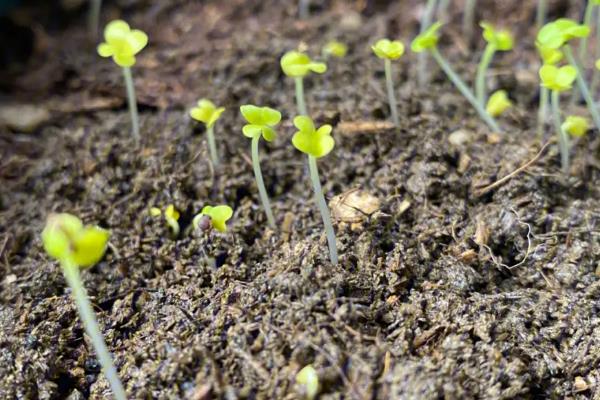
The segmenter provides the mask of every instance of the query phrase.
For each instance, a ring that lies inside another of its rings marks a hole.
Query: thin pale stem
[[[588,51],[588,36],[584,36],[579,43],[578,53],[578,57],[579,61],[585,65],[586,54]],[[589,27],[591,32],[591,27],[592,19],[593,15],[594,5],[592,0],[588,0],[584,15],[583,24]],[[581,89],[575,86],[571,99],[572,104],[579,102],[582,96]],[[583,71],[578,71],[582,73],[585,69],[584,66]]]
[[[269,226],[274,230],[276,229],[275,220],[272,211],[268,195],[265,187],[263,178],[260,166],[260,161],[258,149],[260,139],[261,135],[258,135],[252,139],[252,160],[253,168],[259,192],[259,194],[267,219]]]
[[[311,180],[313,185],[315,200],[320,211],[326,233],[330,256],[331,263],[334,265],[338,265],[338,258],[336,240],[335,234],[329,210],[323,194],[319,176],[316,158],[309,154],[309,167]]]
[[[299,0],[298,3],[298,15],[300,19],[305,20],[309,18],[309,0]]]
[[[551,97],[553,119],[558,139],[561,158],[561,164],[563,173],[567,174],[569,170],[569,141],[568,137],[566,133],[562,128],[560,114],[560,103],[559,105],[560,93],[553,89]]]
[[[577,76],[576,77],[578,86],[585,100],[588,109],[597,128],[600,129],[600,115],[597,110],[589,90],[582,74],[582,70],[575,59],[571,48],[568,44],[563,47],[564,53],[568,61],[572,66],[576,68],[577,72]]]
[[[210,155],[212,162],[215,166],[219,164],[219,160],[215,141],[214,132],[214,125],[206,128],[208,129],[206,130],[209,148]]]
[[[438,18],[437,19],[441,21],[447,21],[449,20],[448,9],[450,2],[450,0],[440,0],[437,14]]]
[[[488,43],[482,55],[477,71],[475,88],[476,96],[477,100],[482,107],[485,107],[487,98],[486,88],[486,84],[485,80],[488,68],[494,55],[496,51],[496,47],[493,45]]]
[[[98,38],[99,28],[99,23],[102,1],[103,0],[90,0],[88,15],[88,26],[90,37],[94,41]]]
[[[392,120],[395,126],[399,126],[399,121],[397,109],[397,105],[394,90],[392,75],[392,69],[391,60],[385,58],[385,68],[386,84],[390,109]]]
[[[461,93],[471,104],[476,110],[480,116],[494,132],[502,132],[496,122],[479,103],[468,87],[452,69],[439,52],[436,47],[432,47],[431,52],[433,57],[455,86]]]
[[[420,29],[420,33],[422,33],[430,26],[435,10],[437,4],[437,0],[427,0],[426,8],[422,16],[421,20]],[[418,56],[418,81],[420,86],[422,86],[426,83],[427,79],[427,52],[421,52]]]
[[[79,267],[69,259],[62,260],[62,267],[65,278],[72,291],[72,294],[78,308],[79,314],[86,332],[90,338],[95,352],[102,367],[104,373],[112,389],[114,398],[118,400],[126,400],[126,394],[119,377],[97,322],[94,312],[82,283],[79,271]]]
[[[299,115],[308,115],[305,102],[304,93],[303,78],[301,77],[296,77],[295,80],[295,88],[296,100],[297,108]]]
[[[469,42],[471,40],[473,29],[474,24],[475,12],[476,0],[466,0],[465,9],[464,11],[462,25],[463,33]]]
[[[596,42],[595,40],[596,45],[594,57],[596,58],[600,58],[600,10],[598,10],[596,17]],[[591,92],[593,99],[597,94],[597,89],[600,78],[598,69],[594,65],[593,71],[591,87]]]
[[[127,67],[123,67],[123,70],[127,93],[128,103],[130,112],[132,127],[132,134],[136,143],[138,145],[140,141],[139,124],[139,120],[137,104],[134,84],[132,75],[131,68]]]
[[[540,142],[543,142],[544,131],[545,121],[546,123],[547,108],[549,100],[549,89],[541,85],[540,91],[540,95],[538,113],[538,118],[537,135]]]
[[[544,24],[546,19],[547,9],[547,0],[538,0],[536,16],[536,27],[538,31]]]

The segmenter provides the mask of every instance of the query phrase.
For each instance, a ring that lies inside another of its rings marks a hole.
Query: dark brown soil
[[[431,83],[419,90],[416,85],[416,57],[409,52],[395,67],[401,122],[399,129],[370,128],[388,116],[381,61],[373,56],[368,45],[384,35],[410,40],[417,33],[422,1],[327,1],[313,8],[311,21],[297,22],[294,1],[107,1],[102,20],[122,17],[148,32],[151,42],[134,69],[141,111],[142,149],[133,147],[120,72],[110,61],[98,58],[86,39],[84,12],[68,16],[68,28],[36,32],[36,48],[24,69],[5,73],[1,81],[11,101],[28,102],[49,111],[51,118],[30,134],[1,129],[0,232],[0,399],[108,399],[109,391],[58,266],[45,255],[38,236],[50,211],[69,212],[111,230],[111,246],[103,261],[82,274],[121,377],[131,399],[298,399],[295,375],[305,364],[313,364],[319,373],[322,399],[600,398],[600,161],[600,138],[596,130],[574,144],[571,175],[561,175],[557,147],[552,143],[533,165],[501,186],[480,195],[478,189],[503,177],[534,157],[541,147],[535,137],[537,90],[532,4],[521,1],[482,1],[478,17],[511,27],[519,37],[517,51],[496,56],[490,86],[507,88],[518,106],[499,121],[507,133],[496,138],[431,62]],[[317,122],[333,124],[336,148],[318,163],[327,198],[358,188],[380,199],[381,209],[357,222],[336,222],[340,266],[330,265],[321,221],[313,199],[304,156],[291,146],[294,83],[280,72],[279,57],[302,44],[315,56],[330,37],[350,44],[349,57],[330,61],[328,73],[306,79],[307,104]],[[263,171],[281,232],[268,230],[249,162],[250,141],[241,134],[240,104],[271,105],[285,114],[276,143],[261,143]],[[236,209],[227,234],[193,232],[172,240],[164,224],[149,216],[148,208],[172,203],[182,212],[182,231],[203,205],[225,203]],[[215,129],[223,164],[215,169],[209,163],[203,129],[189,119],[186,110],[202,96],[228,108]],[[472,50],[460,34],[460,9],[455,6],[440,49],[469,81],[482,48],[478,39]],[[579,2],[551,2],[551,16],[578,15]]]

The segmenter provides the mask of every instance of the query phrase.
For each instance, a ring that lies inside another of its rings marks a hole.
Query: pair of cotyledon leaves
[[[148,44],[148,37],[143,31],[136,29],[132,30],[126,22],[121,20],[116,20],[109,23],[104,30],[104,37],[105,41],[98,46],[97,50],[99,55],[103,57],[112,57],[115,63],[122,67],[130,67],[134,65],[136,61],[135,55],[141,51]]]

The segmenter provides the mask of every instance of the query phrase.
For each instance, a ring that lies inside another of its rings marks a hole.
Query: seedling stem
[[[597,110],[589,90],[583,76],[582,71],[574,56],[570,45],[566,43],[563,47],[565,56],[566,56],[569,63],[571,65],[577,70],[577,74],[576,78],[579,89],[585,100],[588,109],[597,128],[600,129],[600,115]]]
[[[428,0],[427,3],[426,8],[421,20],[420,33],[423,33],[431,24],[432,19],[437,4],[437,0]],[[427,77],[427,52],[419,53],[418,60],[418,81],[420,86],[426,85]]]
[[[538,112],[538,118],[537,135],[541,143],[543,141],[544,131],[544,127],[546,120],[548,101],[549,103],[549,89],[543,86],[540,89],[540,96]]]
[[[90,0],[88,19],[88,26],[91,39],[95,41],[97,39],[99,31],[99,23],[101,8],[102,0]]]
[[[391,60],[386,58],[384,61],[385,63],[385,67],[386,83],[389,101],[392,120],[395,126],[399,126],[399,121],[397,109],[397,105],[394,91],[394,87],[392,77],[392,69]]]
[[[310,175],[313,186],[315,199],[321,214],[323,221],[326,233],[330,255],[331,264],[338,265],[338,258],[335,234],[329,210],[323,194],[319,176],[316,157],[308,154]]]
[[[139,144],[140,140],[139,125],[139,120],[137,104],[134,84],[131,69],[130,67],[123,67],[123,71],[126,87],[129,109],[131,117],[132,127],[132,131],[136,144]]]
[[[474,23],[475,10],[476,0],[466,0],[465,9],[464,11],[462,25],[463,33],[469,42],[471,41]]]
[[[540,31],[539,30],[544,24],[546,19],[547,9],[547,0],[538,0],[537,10],[536,15],[536,30]]]
[[[596,42],[596,46],[595,57],[600,57],[600,37],[598,37],[600,34],[600,11],[597,12],[596,29],[596,36],[597,34]],[[599,78],[599,72],[598,68],[594,68],[593,71],[591,87],[591,93],[595,95],[597,93],[597,89]]]
[[[252,160],[254,173],[258,188],[261,201],[266,214],[268,223],[272,229],[276,229],[275,221],[273,215],[269,199],[266,191],[262,174],[260,166],[260,161],[258,148],[261,135],[258,135],[252,138]]]
[[[298,112],[301,115],[308,115],[305,102],[304,96],[303,77],[295,77],[295,88],[296,100]]]
[[[556,90],[552,90],[551,98],[553,117],[554,122],[556,130],[558,135],[560,152],[561,156],[561,164],[563,173],[567,174],[569,169],[569,140],[567,134],[564,130],[561,125],[560,114],[560,106],[559,102],[560,96],[560,92]]]
[[[214,134],[214,126],[209,126],[211,127],[207,127],[206,131],[208,140],[209,150],[211,158],[212,161],[215,166],[219,164],[219,160],[217,151],[216,146]]]
[[[496,51],[496,47],[493,45],[488,43],[485,49],[478,67],[477,71],[475,88],[477,100],[482,107],[485,107],[486,101],[485,79],[488,68],[494,55]]]

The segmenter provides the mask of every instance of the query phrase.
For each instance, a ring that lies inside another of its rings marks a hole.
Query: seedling
[[[209,99],[202,99],[197,102],[197,107],[192,108],[190,112],[191,117],[196,120],[205,124],[206,128],[210,154],[213,165],[218,165],[219,161],[214,135],[214,125],[221,115],[225,110],[225,107],[216,107]]]
[[[233,213],[232,208],[226,205],[220,205],[216,206],[205,206],[199,214],[194,217],[192,223],[195,229],[200,229],[202,219],[206,217],[210,219],[212,227],[221,232],[226,232],[227,228],[225,223],[232,217]]]
[[[497,117],[501,115],[505,111],[509,108],[513,106],[513,104],[508,97],[506,90],[498,90],[491,95],[487,103],[486,108],[487,113],[493,117]]]
[[[274,109],[267,107],[259,107],[252,105],[244,105],[240,107],[241,113],[248,123],[243,128],[243,134],[247,137],[252,139],[251,151],[254,172],[262,204],[266,214],[268,223],[273,230],[276,230],[275,220],[272,212],[270,203],[264,183],[260,166],[260,161],[258,147],[261,136],[268,142],[272,142],[276,137],[276,133],[273,128],[281,121],[281,113]]]
[[[172,204],[169,204],[163,213],[160,209],[156,207],[151,207],[150,212],[151,216],[156,217],[164,216],[165,221],[169,227],[171,231],[173,239],[179,235],[180,231],[180,227],[178,222],[180,214]]]
[[[551,91],[551,98],[552,110],[555,127],[559,141],[559,147],[561,155],[561,163],[563,172],[568,174],[570,160],[569,159],[569,139],[561,124],[560,115],[560,106],[559,101],[561,92],[571,89],[573,81],[576,79],[577,71],[575,67],[568,65],[559,68],[553,65],[545,65],[540,68],[539,74],[543,85]]]
[[[331,56],[339,58],[342,58],[346,56],[348,49],[347,45],[336,40],[332,40],[325,45],[322,50],[322,56],[326,59]]]
[[[319,382],[318,375],[316,371],[313,366],[309,364],[303,368],[297,373],[296,378],[296,382],[302,389],[303,394],[305,399],[310,400],[315,399],[319,391]]]
[[[591,94],[582,74],[582,71],[573,54],[572,48],[569,43],[572,39],[585,37],[589,35],[590,31],[589,27],[577,24],[575,21],[563,18],[547,24],[538,32],[537,41],[541,47],[552,49],[558,49],[562,51],[570,65],[575,68],[577,72],[576,76],[578,87],[585,100],[589,112],[597,128],[600,129],[600,115],[594,104]]]
[[[439,39],[439,35],[438,31],[442,25],[440,22],[436,22],[424,32],[416,37],[411,44],[411,48],[413,52],[420,53],[425,51],[429,51],[445,73],[461,93],[471,104],[476,110],[480,116],[493,131],[498,132],[502,132],[494,119],[489,115],[481,104],[477,100],[471,91],[455,72],[438,51],[437,46]]]
[[[126,22],[121,20],[114,20],[105,27],[104,34],[105,42],[100,44],[97,49],[99,55],[103,57],[111,57],[116,64],[123,68],[123,72],[126,86],[128,101],[132,124],[132,133],[137,144],[140,140],[139,125],[139,120],[136,97],[131,68],[136,62],[135,56],[148,44],[148,37],[143,31],[135,29],[132,30]]]
[[[549,89],[541,85],[540,93],[538,113],[537,136],[541,143],[543,141],[544,127],[546,120],[547,108],[549,101]],[[539,42],[536,42],[536,46],[544,65],[555,65],[563,58],[563,54],[560,50],[542,46]]]
[[[404,53],[404,46],[402,42],[398,41],[391,41],[388,39],[381,39],[372,46],[373,51],[377,57],[384,60],[386,81],[386,84],[392,119],[395,126],[399,126],[399,120],[397,110],[396,100],[394,92],[394,88],[392,76],[392,66],[391,61],[399,59]]]
[[[52,214],[48,217],[46,225],[41,234],[44,249],[51,257],[56,259],[60,262],[64,276],[71,289],[82,322],[87,334],[91,339],[96,354],[113,392],[113,396],[118,400],[126,400],[126,394],[119,378],[110,353],[105,343],[96,318],[80,276],[80,269],[96,264],[104,255],[109,237],[109,231],[93,226],[84,226],[80,219],[70,214],[63,213],[61,214]]]
[[[419,33],[423,33],[431,24],[431,23],[435,10],[437,4],[437,0],[427,0],[426,7],[422,15],[420,23],[420,29]],[[424,86],[427,79],[427,62],[426,53],[420,53],[418,56],[418,82],[420,86]],[[440,8],[442,8],[442,4],[440,4]]]
[[[334,147],[335,141],[331,134],[332,129],[331,125],[324,125],[316,130],[314,124],[310,117],[301,115],[294,118],[293,122],[298,131],[293,135],[292,142],[295,148],[308,155],[309,167],[310,175],[313,186],[315,199],[321,214],[325,229],[328,243],[331,263],[337,266],[338,258],[335,234],[329,210],[322,191],[316,160],[328,154]]]
[[[294,78],[295,82],[296,103],[299,114],[303,115],[307,115],[307,111],[304,96],[303,77],[312,72],[323,74],[327,69],[326,63],[316,62],[310,59],[310,57],[304,53],[296,51],[287,52],[281,59],[280,64],[285,75]]]
[[[511,32],[507,30],[497,29],[492,25],[486,22],[481,22],[480,25],[483,29],[483,36],[487,43],[486,47],[479,64],[477,71],[475,89],[477,99],[483,106],[486,102],[486,96],[485,78],[492,59],[496,51],[507,51],[513,48],[514,41]]]
[[[589,121],[585,118],[580,116],[570,115],[565,120],[562,125],[562,129],[571,136],[576,137],[583,137],[587,132],[590,128]]]

